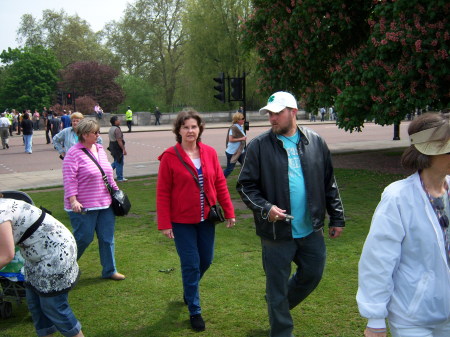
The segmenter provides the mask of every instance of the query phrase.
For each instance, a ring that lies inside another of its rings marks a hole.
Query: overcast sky
[[[114,20],[118,21],[122,17],[128,3],[133,3],[133,0],[73,0],[69,1],[53,0],[0,0],[0,52],[9,47],[14,48],[18,47],[16,39],[21,17],[24,14],[31,14],[36,19],[41,19],[43,10],[48,9],[56,11],[64,9],[67,14],[72,15],[78,14],[79,17],[87,21],[94,32],[101,30],[107,22]]]

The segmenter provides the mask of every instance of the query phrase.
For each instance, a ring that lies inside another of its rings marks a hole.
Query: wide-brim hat
[[[410,135],[410,143],[415,146],[418,151],[426,155],[437,155],[446,154],[450,152],[450,123],[446,123],[440,126],[424,130]]]
[[[259,110],[260,114],[263,115],[269,112],[279,113],[287,107],[289,108],[293,108],[297,109],[297,102],[294,96],[287,92],[279,91],[281,92],[277,92],[270,96],[267,102],[267,105]]]

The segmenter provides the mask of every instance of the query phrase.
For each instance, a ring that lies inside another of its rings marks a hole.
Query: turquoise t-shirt
[[[292,221],[292,230],[294,238],[300,238],[305,237],[313,232],[312,224],[307,205],[307,199],[305,183],[299,155],[297,148],[297,144],[300,139],[300,135],[298,130],[295,135],[290,137],[279,135],[276,137],[281,140],[288,156],[288,168],[291,212],[294,217]]]

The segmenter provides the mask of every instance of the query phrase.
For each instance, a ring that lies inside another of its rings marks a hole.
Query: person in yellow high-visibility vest
[[[9,120],[10,124],[8,128],[9,134],[11,136],[13,136],[13,122],[14,120],[13,113],[8,110],[7,112],[6,110],[6,114],[5,117]]]
[[[130,106],[128,106],[128,110],[127,110],[125,115],[126,119],[127,126],[128,128],[128,132],[131,132],[132,121],[133,113]]]

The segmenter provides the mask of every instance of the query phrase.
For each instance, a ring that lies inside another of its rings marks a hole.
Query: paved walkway
[[[48,170],[46,171],[38,171],[22,173],[9,173],[0,175],[0,191],[31,189],[50,187],[62,186],[62,171]],[[337,153],[374,150],[392,148],[392,140],[372,141],[363,142],[356,142],[328,143],[331,153]],[[150,174],[157,174],[159,164],[156,162],[148,162],[144,163],[125,163],[126,177],[130,178],[142,176],[146,176]],[[173,126],[167,124],[158,126],[133,126],[132,132],[146,132],[171,130]],[[229,123],[207,123],[206,128],[225,128],[229,127]],[[408,146],[410,142],[406,139],[402,139],[394,144],[399,148]],[[252,122],[250,127],[263,126],[269,127],[269,122]],[[102,134],[107,134],[109,127],[101,127]],[[308,121],[302,120],[298,123],[304,125],[313,124]],[[314,124],[325,123],[335,124],[334,122],[317,122]],[[36,131],[36,134],[43,133],[45,131]],[[222,161],[227,161],[223,155]],[[222,162],[223,166],[227,162]]]

